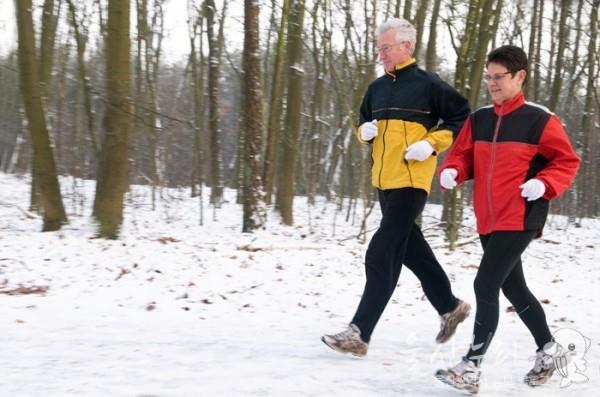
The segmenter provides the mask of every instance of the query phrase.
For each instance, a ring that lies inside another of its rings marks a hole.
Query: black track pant
[[[449,280],[436,258],[415,221],[425,206],[427,194],[424,190],[409,188],[379,191],[379,199],[383,216],[379,227],[370,242],[366,254],[365,263],[367,279],[363,294],[352,323],[358,326],[364,341],[368,342],[375,327],[397,284],[403,263],[417,276],[428,299],[440,315],[453,310],[458,302],[452,293]]]
[[[488,348],[496,330],[499,318],[499,293],[501,289],[531,333],[539,349],[553,339],[548,327],[544,311],[540,303],[527,287],[522,268],[521,255],[535,235],[536,231],[497,231],[480,237],[484,252],[474,283],[477,304],[472,344],[467,355],[468,359],[479,364]]]

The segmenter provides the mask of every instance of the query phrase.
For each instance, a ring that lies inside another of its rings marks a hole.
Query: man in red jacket
[[[533,387],[545,383],[555,370],[553,357],[547,352],[555,348],[543,308],[527,287],[522,268],[521,255],[533,238],[540,236],[548,213],[549,201],[564,193],[574,179],[580,162],[558,117],[543,106],[525,101],[522,88],[526,79],[527,57],[522,49],[509,45],[493,50],[487,57],[485,79],[493,104],[479,109],[471,114],[463,126],[455,143],[439,171],[441,186],[449,190],[466,180],[473,179],[474,205],[477,227],[484,253],[474,283],[477,306],[472,343],[465,357],[455,367],[437,371],[436,377],[456,388],[477,394],[479,386],[480,364],[497,328],[499,316],[499,295],[500,289],[512,304],[532,335],[538,348],[534,367],[525,377],[525,383]]]

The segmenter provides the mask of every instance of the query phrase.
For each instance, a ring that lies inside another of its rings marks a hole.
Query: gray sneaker
[[[550,378],[553,374],[556,368],[555,360],[553,356],[542,351],[537,351],[533,368],[527,373],[523,381],[528,385],[532,387],[539,386],[546,383]]]
[[[437,343],[444,343],[448,341],[454,334],[459,323],[465,320],[470,314],[471,306],[467,303],[461,300],[458,300],[458,303],[455,309],[451,311],[440,316],[440,330],[435,339]]]
[[[368,347],[368,343],[364,342],[361,337],[360,329],[355,324],[350,324],[347,329],[339,333],[331,335],[324,335],[321,339],[327,346],[336,351],[342,353],[350,353],[355,356],[362,357],[366,355]]]
[[[446,370],[440,369],[435,373],[435,377],[439,380],[457,389],[466,391],[472,394],[477,394],[479,390],[479,382],[481,371],[472,361],[463,358],[463,360],[453,367]]]

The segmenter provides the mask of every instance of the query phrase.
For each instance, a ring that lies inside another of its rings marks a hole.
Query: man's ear
[[[526,79],[527,73],[527,71],[522,69],[517,72],[517,74],[522,85],[523,85]]]

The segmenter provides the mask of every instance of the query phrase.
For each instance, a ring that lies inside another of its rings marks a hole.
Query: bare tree
[[[86,63],[84,58],[87,44],[88,34],[85,23],[81,23],[77,16],[77,10],[73,0],[67,0],[69,11],[69,20],[71,24],[75,38],[77,53],[78,74],[83,88],[83,96],[87,122],[88,136],[96,159],[99,154],[99,149],[96,136],[94,119],[94,112],[92,102],[92,91],[91,80],[88,75]]]
[[[551,94],[549,102],[549,108],[556,112],[562,85],[563,77],[563,68],[565,56],[565,51],[569,34],[569,25],[567,22],[567,17],[570,12],[571,0],[561,0],[560,21],[558,25],[559,28],[558,33],[558,52],[556,57],[556,61],[553,66],[554,72]]]
[[[265,202],[271,205],[275,171],[275,167],[277,163],[278,141],[283,102],[282,100],[285,80],[284,75],[284,67],[286,44],[286,34],[290,8],[290,0],[283,0],[283,4],[281,14],[281,21],[279,25],[273,70],[271,89],[269,104],[269,112],[267,124],[267,136],[263,172],[263,180],[265,195]]]
[[[206,0],[204,4],[204,12],[207,22],[207,29],[209,52],[209,69],[208,74],[209,110],[210,160],[211,167],[210,172],[211,198],[211,203],[220,208],[223,192],[222,169],[222,158],[221,135],[219,109],[219,76],[220,72],[221,56],[223,44],[222,34],[223,30],[223,23],[219,29],[216,16],[216,6],[213,0]]]
[[[109,0],[108,5],[107,34],[105,47],[106,51],[106,109],[103,123],[105,131],[105,135],[101,150],[94,206],[94,215],[99,223],[98,235],[102,238],[117,239],[123,218],[123,199],[128,186],[128,134],[131,120],[130,89],[130,0]]]
[[[244,25],[245,29],[243,57],[244,89],[244,116],[246,123],[244,144],[245,144],[244,156],[245,165],[243,169],[244,173],[243,182],[243,232],[250,232],[263,226],[265,219],[265,212],[261,176],[261,153],[263,126],[262,117],[262,106],[263,100],[261,82],[262,78],[261,71],[261,64],[259,44],[259,5],[257,0],[244,0]]]
[[[280,175],[277,192],[277,204],[284,224],[293,225],[293,209],[296,157],[298,150],[298,139],[301,120],[303,68],[303,41],[302,37],[305,6],[304,0],[292,0],[288,29],[288,65],[289,71],[287,95],[287,108],[285,120],[286,128],[283,148],[282,171]]]
[[[45,112],[43,104],[36,53],[31,0],[20,0],[15,2],[15,6],[18,34],[18,47],[21,91],[33,147],[33,167],[37,172],[37,178],[40,195],[41,208],[43,212],[43,231],[52,231],[60,229],[61,225],[67,222],[67,219],[63,204],[58,181],[54,157],[46,124]]]
[[[582,136],[581,154],[582,162],[577,182],[578,204],[578,209],[577,213],[578,217],[592,216],[596,215],[593,210],[594,206],[594,199],[597,195],[598,181],[598,176],[593,174],[597,173],[598,168],[594,162],[594,157],[599,158],[598,149],[593,150],[598,141],[597,136],[598,128],[594,126],[594,122],[598,123],[598,97],[599,93],[598,80],[598,10],[600,7],[600,0],[591,0],[591,10],[587,62],[588,66],[586,86],[585,108],[582,117]]]
[[[192,82],[193,112],[193,123],[194,139],[192,156],[191,187],[192,197],[199,196],[200,204],[200,224],[203,224],[203,216],[202,197],[204,178],[204,167],[205,155],[203,127],[204,107],[204,97],[203,93],[204,83],[204,61],[202,33],[204,19],[201,10],[195,8],[190,4],[188,10],[189,17],[190,53],[191,76]]]

